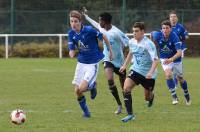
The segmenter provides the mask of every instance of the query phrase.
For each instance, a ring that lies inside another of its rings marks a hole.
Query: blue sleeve
[[[182,43],[176,34],[174,34],[174,41],[175,49],[177,50],[181,50],[182,48],[181,47]]]
[[[90,29],[91,33],[95,35],[99,40],[103,41],[103,35],[100,31],[96,30],[95,29],[91,27]]]
[[[185,40],[186,36],[188,36],[188,33],[185,28],[181,25],[180,27],[181,33],[180,32],[181,40]]]
[[[75,45],[73,40],[73,36],[71,32],[69,32],[68,35],[69,35],[68,38],[68,49],[71,50],[75,50]]]
[[[189,36],[189,34],[187,30],[185,30],[184,34],[186,35],[184,36]]]
[[[128,36],[122,32],[120,32],[120,38],[122,42],[122,43],[124,46],[128,46],[129,40]]]
[[[157,41],[159,39],[159,35],[160,35],[158,31],[153,31],[149,34],[151,35],[151,39],[154,41]]]

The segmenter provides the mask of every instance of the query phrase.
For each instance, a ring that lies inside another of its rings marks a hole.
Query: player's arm
[[[182,50],[181,49],[176,51],[178,52],[172,57],[166,60],[165,60],[164,64],[168,64],[172,62],[178,58],[182,56]]]
[[[122,45],[127,47],[128,45],[129,39],[125,34],[121,34],[119,37],[120,41],[121,41]]]
[[[150,34],[150,39],[157,47],[158,45],[157,40],[159,37],[159,33],[161,32],[156,31],[152,31]]]
[[[103,39],[106,44],[107,47],[109,47],[109,56],[110,60],[113,60],[113,56],[112,47],[108,39],[105,35],[103,35]]]
[[[116,36],[119,41],[120,41],[123,46],[128,46],[129,40],[128,36],[120,30],[118,28],[118,32],[116,32]]]
[[[152,65],[149,71],[146,76],[147,79],[151,79],[153,74],[154,73],[156,69],[158,64],[158,60],[157,51],[155,46],[152,42],[152,44],[149,44],[147,50],[148,48],[148,51],[151,57],[152,63]]]
[[[186,30],[185,34],[185,38],[188,39],[189,39],[189,34]]]
[[[95,21],[88,16],[86,8],[84,8],[82,14],[84,15],[86,20],[96,28],[99,29],[100,26],[98,22]]]
[[[174,56],[170,58],[171,62],[172,62],[178,58],[181,57],[182,53],[182,50],[180,49],[178,50],[177,51],[177,52]]]
[[[182,24],[181,26],[181,36],[183,39],[184,40],[189,39],[189,35],[188,32]]]
[[[109,49],[108,48],[109,52],[109,57],[111,61],[113,58],[112,46],[111,45],[108,39],[105,35],[98,31],[94,29],[91,29],[91,33],[94,35],[96,35],[96,37],[97,37],[99,41],[103,41],[103,39],[106,45]]]
[[[168,64],[172,62],[182,56],[182,52],[181,48],[182,42],[178,41],[180,42],[175,43],[175,45],[177,52],[175,55],[170,58],[166,60],[165,60],[164,64]]]
[[[75,56],[75,50],[70,50],[69,53],[70,58],[74,58]]]
[[[152,62],[152,65],[149,71],[146,76],[147,79],[151,79],[153,74],[157,67],[158,63],[158,59],[155,58]]]
[[[132,59],[133,53],[132,54],[129,50],[129,52],[124,62],[124,63],[120,69],[119,72],[123,72],[130,63]]]
[[[68,39],[68,44],[69,54],[70,58],[74,58],[75,56],[75,44],[74,44],[72,35],[69,33],[67,34],[69,34]]]

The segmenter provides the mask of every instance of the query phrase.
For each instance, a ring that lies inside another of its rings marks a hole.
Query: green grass
[[[89,99],[89,91],[86,95],[88,105],[92,114],[91,119],[86,119],[82,118],[82,113],[77,103],[73,87],[71,84],[76,64],[76,60],[70,59],[16,59],[0,60],[0,132],[200,132],[200,90],[199,86],[200,72],[200,58],[186,58],[184,61],[185,77],[188,82],[189,88],[192,98],[192,106],[186,106],[184,100],[182,89],[178,87],[179,104],[174,107],[171,103],[171,98],[165,82],[163,72],[159,66],[159,73],[155,88],[155,101],[152,108],[147,108],[144,101],[143,88],[139,86],[132,91],[134,111],[137,120],[126,123],[122,123],[120,119],[125,116],[125,109],[123,109],[123,114],[116,116],[114,112],[116,108],[116,104],[107,87],[107,82],[105,79],[102,64],[100,65],[100,69],[98,77],[98,93],[97,97],[94,101]],[[11,123],[9,119],[10,111],[17,108],[20,108],[26,111],[27,120],[24,124],[19,126]],[[121,94],[121,88],[119,87],[118,88]],[[118,80],[117,81],[117,85],[119,86]]]

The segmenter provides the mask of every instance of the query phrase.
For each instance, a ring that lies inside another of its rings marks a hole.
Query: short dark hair
[[[104,12],[100,14],[99,17],[101,17],[101,20],[105,21],[107,23],[111,23],[112,19],[112,15],[111,14],[107,12]]]
[[[163,22],[162,20],[161,26],[164,25],[170,26],[170,29],[172,27],[170,21],[168,20],[164,20]]]
[[[171,10],[169,13],[169,15],[174,14],[178,15],[176,14],[178,13],[174,10]]]
[[[133,26],[135,28],[139,28],[141,30],[145,30],[144,22],[135,22]]]

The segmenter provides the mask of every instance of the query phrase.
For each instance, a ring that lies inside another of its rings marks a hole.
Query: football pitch
[[[189,89],[192,100],[191,106],[186,106],[185,103],[182,89],[179,87],[177,91],[179,99],[179,105],[171,105],[171,97],[166,85],[163,73],[159,64],[159,72],[155,87],[155,96],[154,105],[150,108],[147,107],[144,99],[143,88],[139,86],[132,91],[134,112],[136,116],[136,119],[127,123],[122,123],[120,119],[126,115],[124,106],[123,109],[123,113],[119,115],[115,115],[114,112],[117,107],[116,103],[111,95],[107,85],[103,70],[103,66],[101,63],[97,81],[98,85],[98,93],[95,100],[91,100],[89,92],[85,93],[92,116],[89,120],[82,117],[82,113],[77,102],[71,82],[73,78],[76,63],[76,59],[7,59],[9,60],[0,59],[0,132],[200,132],[200,87],[198,82],[200,81],[200,58],[185,58],[183,62],[185,78],[188,82]],[[22,109],[26,111],[27,121],[22,125],[15,125],[10,122],[10,112],[17,108]],[[119,93],[121,94],[121,88],[119,87],[118,78],[116,77],[117,84]],[[121,101],[123,101],[121,95]]]

